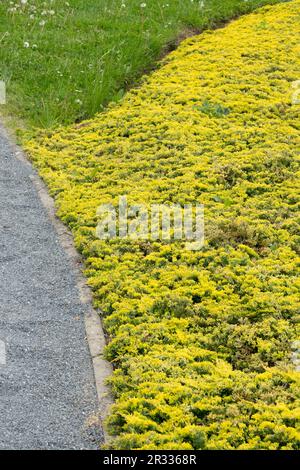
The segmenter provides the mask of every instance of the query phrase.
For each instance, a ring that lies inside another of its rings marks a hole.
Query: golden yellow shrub
[[[291,362],[291,345],[297,338],[299,311],[299,183],[299,105],[293,99],[293,83],[300,78],[299,44],[300,22],[300,0],[263,8],[216,31],[209,31],[187,40],[163,61],[160,68],[144,80],[140,87],[129,92],[120,104],[110,106],[107,111],[86,122],[52,132],[42,132],[26,143],[27,150],[56,199],[59,215],[72,229],[78,247],[86,259],[86,272],[94,291],[95,305],[103,311],[105,326],[111,338],[105,354],[116,366],[111,382],[116,402],[109,420],[109,430],[117,436],[114,446],[124,449],[299,449],[299,375]],[[205,205],[206,245],[200,252],[186,251],[183,243],[143,242],[128,240],[101,241],[95,237],[96,209],[101,203],[116,202],[122,194],[127,194],[129,203],[201,203]]]

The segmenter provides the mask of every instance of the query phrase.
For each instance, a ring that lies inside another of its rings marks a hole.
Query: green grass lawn
[[[119,100],[129,86],[136,82],[141,75],[152,67],[160,56],[176,45],[179,37],[207,28],[214,27],[231,18],[265,4],[279,3],[279,0],[147,0],[71,0],[67,1],[59,0],[0,0],[0,79],[5,81],[7,86],[7,107],[2,107],[2,111],[24,121],[27,126],[50,127],[75,122],[92,116],[103,109],[108,102]]]

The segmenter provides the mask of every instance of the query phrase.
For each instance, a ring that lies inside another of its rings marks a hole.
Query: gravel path
[[[0,127],[0,339],[2,354],[0,358],[0,449],[96,449],[102,438],[93,426],[86,425],[96,420],[97,400],[92,364],[85,336],[84,317],[84,307],[81,303],[71,262],[61,245],[30,177],[35,172],[30,166],[18,159]],[[4,343],[6,350],[6,365],[3,356]]]

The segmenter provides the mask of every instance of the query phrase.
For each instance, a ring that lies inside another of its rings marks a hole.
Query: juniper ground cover
[[[117,436],[112,446],[124,449],[299,449],[300,378],[291,359],[293,346],[299,337],[299,105],[295,99],[293,85],[300,77],[299,45],[300,25],[300,0],[263,8],[232,23],[225,28],[188,39],[162,62],[159,70],[144,78],[141,86],[129,92],[119,104],[111,104],[108,109],[91,120],[54,131],[42,131],[26,143],[27,150],[56,199],[59,215],[72,229],[78,248],[86,259],[86,273],[94,292],[95,303],[104,313],[104,323],[110,339],[105,355],[116,366],[111,382],[116,399],[108,424],[111,433]],[[198,252],[187,251],[181,242],[114,240],[98,240],[95,234],[97,207],[103,203],[116,203],[121,194],[127,194],[130,203],[200,203],[205,204],[206,246]]]

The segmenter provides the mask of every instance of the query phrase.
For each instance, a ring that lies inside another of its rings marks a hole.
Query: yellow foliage
[[[28,152],[55,196],[60,217],[71,227],[78,247],[86,260],[86,272],[94,292],[95,303],[105,314],[104,322],[111,339],[105,354],[116,366],[111,382],[116,401],[108,423],[110,431],[117,436],[113,445],[118,448],[171,449],[299,449],[299,373],[295,372],[291,360],[291,345],[297,338],[297,319],[299,315],[299,218],[299,106],[292,101],[292,83],[300,78],[299,42],[300,24],[300,0],[263,8],[230,24],[223,29],[207,32],[187,40],[163,61],[159,70],[144,79],[143,84],[126,95],[121,104],[110,106],[108,110],[89,121],[53,132],[42,132],[25,144]],[[170,243],[122,240],[100,241],[95,236],[97,206],[104,203],[117,203],[119,195],[128,194],[129,203],[201,203],[205,205],[206,245],[200,252],[186,251],[182,242]]]

